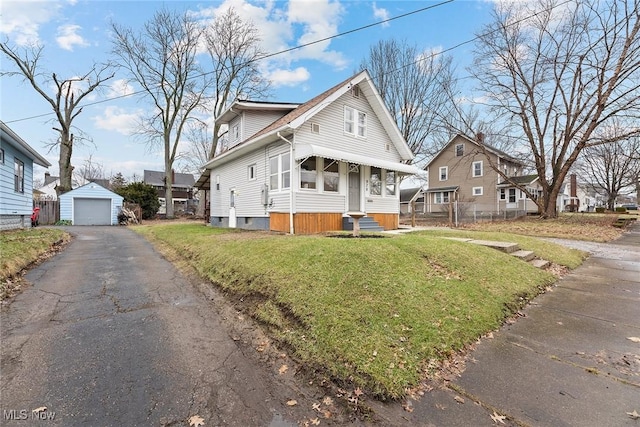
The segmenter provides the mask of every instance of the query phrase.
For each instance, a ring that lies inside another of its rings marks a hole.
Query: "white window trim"
[[[501,188],[499,191],[499,199],[502,200],[507,200],[507,192],[505,188]]]
[[[359,110],[355,108],[346,105],[344,106],[343,121],[343,132],[348,135],[353,136],[357,138],[367,139],[367,132],[368,122],[367,113]],[[359,131],[360,127],[360,120],[359,122],[360,114],[364,116],[363,134],[361,136]],[[346,123],[351,123],[352,132],[346,131]],[[347,111],[351,111],[353,120],[347,120]]]
[[[298,174],[298,187],[300,191],[311,192],[319,192],[319,181],[321,181],[322,174],[320,169],[318,167],[319,160],[323,159],[317,156],[313,156],[316,162],[315,173],[315,188],[303,187],[302,178],[302,173],[303,171],[301,166],[303,162],[301,161],[297,164]],[[322,179],[322,181],[324,187],[324,182]]]
[[[447,181],[448,179],[448,166],[442,166],[444,167],[440,167],[438,172],[439,176],[439,181]],[[445,177],[443,180],[442,176],[442,172],[443,168],[445,172]]]
[[[483,161],[474,161],[472,164],[472,176],[475,177],[482,177],[483,175]],[[476,174],[476,165],[480,164],[480,173],[478,174]]]
[[[240,139],[239,124],[235,124],[232,128],[232,137],[234,142],[238,141]]]
[[[465,146],[464,143],[458,143],[460,144],[456,144],[455,143],[454,150],[455,157],[460,157],[464,156],[464,150]],[[458,147],[461,146],[462,146],[462,151],[461,155],[458,155]]]
[[[292,175],[290,167],[290,162],[283,162],[283,157],[291,154],[287,152],[288,153],[283,153],[269,157],[269,171],[268,180],[269,190],[275,192],[279,192],[288,191],[291,189],[292,181]],[[278,188],[271,188],[271,178],[273,175],[277,175],[277,182]],[[284,175],[287,171],[289,174],[289,187],[284,187]],[[271,159],[277,159],[277,170],[274,172],[271,168]],[[286,171],[282,168],[285,163],[290,169]]]
[[[472,190],[472,195],[475,196],[482,196],[483,194],[483,187],[473,187]]]
[[[247,177],[249,181],[253,181],[257,180],[257,165],[255,162],[247,167]],[[253,177],[251,176],[252,174],[252,169],[253,171]]]
[[[434,197],[433,196],[434,204],[439,205],[446,204],[450,203],[450,198],[449,191],[442,191],[438,192],[435,192],[433,193]],[[445,201],[444,200],[444,195],[447,194],[449,200]],[[437,199],[436,195],[440,195],[440,201],[437,201]]]

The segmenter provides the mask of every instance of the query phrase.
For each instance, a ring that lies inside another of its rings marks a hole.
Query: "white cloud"
[[[381,21],[385,21],[389,19],[390,18],[388,10],[383,8],[378,8],[375,2],[372,5],[374,17],[379,19]],[[389,22],[384,22],[381,27],[387,27],[390,25]]]
[[[310,76],[309,72],[306,68],[302,67],[298,67],[297,69],[291,70],[280,69],[272,71],[269,75],[269,78],[275,87],[288,86],[295,86],[300,84],[309,80]]]
[[[78,46],[82,47],[90,45],[78,32],[82,29],[79,25],[71,24],[66,24],[58,27],[56,40],[58,44],[61,48],[66,50],[73,51],[74,46]]]
[[[113,98],[125,96],[130,95],[134,93],[134,88],[130,85],[126,79],[119,79],[112,82],[108,89],[107,96],[109,98]]]
[[[20,46],[24,46],[39,43],[40,39],[38,33],[41,25],[45,24],[53,19],[58,13],[61,7],[60,3],[48,1],[3,1],[0,23],[0,32],[10,38],[12,42]]]
[[[130,135],[134,134],[141,120],[143,114],[143,110],[137,110],[133,112],[127,112],[125,109],[114,106],[106,107],[102,116],[97,116],[91,117],[97,128],[113,131],[126,135]]]

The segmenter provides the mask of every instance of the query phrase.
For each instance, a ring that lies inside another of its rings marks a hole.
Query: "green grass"
[[[351,239],[320,236],[288,236],[224,230],[189,224],[172,224],[134,227],[137,231],[172,251],[221,288],[234,300],[243,299],[250,314],[264,324],[272,337],[291,349],[299,361],[332,377],[340,383],[363,387],[378,396],[396,398],[403,396],[408,388],[418,383],[430,361],[444,359],[502,324],[504,320],[544,287],[556,281],[553,275],[493,249],[445,239],[427,232],[379,239]],[[518,236],[524,244],[544,251],[545,258],[570,266],[578,265],[583,254],[548,243]]]
[[[16,283],[10,283],[9,280],[50,251],[53,246],[65,239],[67,235],[64,231],[56,229],[40,228],[33,229],[13,230],[0,232],[0,301],[10,296],[17,290]]]

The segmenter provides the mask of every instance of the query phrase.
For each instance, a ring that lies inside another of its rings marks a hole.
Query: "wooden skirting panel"
[[[382,227],[386,230],[394,230],[399,228],[399,214],[381,213],[368,213],[367,215],[373,218]]]
[[[342,230],[342,213],[296,213],[294,216],[294,228],[295,234],[312,234],[330,231],[337,231]],[[270,230],[284,232],[289,232],[289,213],[270,213]]]

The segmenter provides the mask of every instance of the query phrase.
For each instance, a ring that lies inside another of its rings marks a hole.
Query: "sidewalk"
[[[557,242],[591,251],[591,255],[581,266],[560,280],[552,291],[538,297],[524,312],[525,317],[495,333],[493,339],[484,339],[469,356],[464,372],[453,381],[450,389],[430,391],[417,401],[410,400],[411,412],[405,411],[404,417],[408,425],[435,426],[490,426],[501,425],[538,426],[640,426],[640,419],[634,419],[635,413],[640,413],[640,343],[628,338],[640,337],[640,221],[618,240],[609,244],[562,241]],[[375,411],[395,410],[385,405]]]

